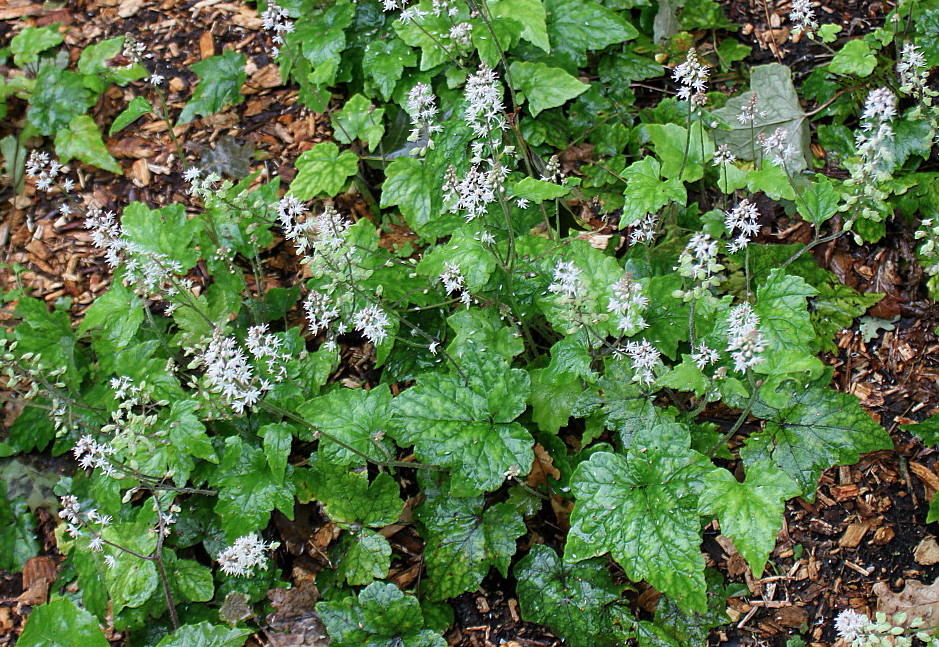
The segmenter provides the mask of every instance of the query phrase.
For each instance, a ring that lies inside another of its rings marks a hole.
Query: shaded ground
[[[731,600],[732,625],[711,636],[714,645],[784,645],[786,636],[803,631],[807,644],[833,645],[831,620],[840,608],[873,609],[874,585],[883,582],[896,591],[908,581],[933,582],[939,567],[919,565],[912,552],[932,530],[924,524],[929,501],[939,487],[939,455],[910,440],[896,425],[923,418],[939,408],[939,341],[934,332],[939,321],[939,308],[923,295],[909,228],[900,227],[877,245],[860,248],[844,239],[816,251],[819,263],[862,292],[881,292],[888,295],[870,314],[901,319],[866,343],[857,327],[839,334],[839,353],[825,358],[835,368],[835,386],[858,396],[871,414],[893,433],[898,448],[863,457],[859,465],[826,471],[814,500],[790,502],[771,567],[763,578],[754,581],[739,555],[711,531],[705,545],[711,563],[733,580],[746,583],[752,595]],[[195,78],[187,66],[230,47],[249,56],[246,102],[176,130],[192,165],[206,162],[213,148],[250,145],[255,151],[252,167],[263,170],[259,182],[278,175],[290,181],[293,161],[302,152],[330,135],[328,116],[313,114],[296,104],[296,90],[281,88],[276,66],[271,63],[255,9],[240,0],[191,2],[128,0],[78,0],[59,10],[44,12],[41,3],[15,0],[0,4],[0,38],[9,39],[17,17],[32,16],[38,26],[61,22],[70,27],[66,41],[76,59],[83,45],[128,32],[146,44],[160,73],[168,79],[169,103],[176,110],[189,98]],[[0,260],[25,267],[18,277],[3,269],[0,278],[7,289],[20,281],[49,303],[68,296],[76,318],[107,287],[110,273],[94,249],[81,221],[59,216],[53,204],[30,193],[16,198],[8,186],[0,188],[6,211],[0,226]],[[106,209],[118,211],[135,199],[157,206],[187,199],[174,147],[163,123],[148,116],[106,143],[126,172],[122,178],[83,167],[78,174],[85,192]],[[479,592],[455,600],[456,626],[448,635],[453,646],[555,646],[561,643],[541,628],[520,621],[512,584],[490,577]],[[807,42],[788,42],[788,1],[730,0],[723,3],[729,18],[742,27],[736,37],[755,48],[750,64],[778,60],[791,65],[800,78],[828,54]],[[280,563],[299,585],[321,568],[323,551],[335,537],[335,529],[311,507],[294,522],[276,519],[284,545]],[[23,574],[0,576],[0,645],[12,642],[31,604],[42,603],[42,582],[56,563],[44,556]],[[848,35],[868,32],[891,7],[877,1],[839,2],[819,7],[822,22],[839,22]],[[389,537],[396,553],[391,580],[409,586],[420,576],[422,543],[412,529],[404,525]],[[109,90],[92,114],[99,124],[108,124],[137,92],[152,92],[139,83],[130,88]],[[798,242],[802,233],[779,215],[762,233],[769,241]],[[361,382],[369,379],[358,348],[346,348],[343,378]],[[271,263],[287,281],[298,271],[293,255],[274,248]],[[56,522],[48,513],[40,519],[46,556],[57,557],[51,532]],[[13,106],[0,135],[14,131],[23,106]],[[638,608],[653,609],[655,596],[639,595]],[[351,201],[344,210],[366,212],[362,204]]]

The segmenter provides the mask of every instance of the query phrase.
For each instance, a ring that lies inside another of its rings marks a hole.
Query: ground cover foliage
[[[283,75],[310,110],[325,111],[337,90],[344,101],[331,115],[335,141],[317,143],[299,157],[290,186],[243,177],[224,162],[180,161],[192,201],[156,209],[134,201],[118,215],[92,207],[81,214],[114,272],[113,283],[74,327],[62,303],[53,311],[22,289],[5,295],[20,322],[3,333],[6,388],[29,402],[1,446],[5,455],[48,449],[73,453],[81,468],[55,486],[61,498],[59,548],[67,557],[53,601],[35,609],[19,644],[104,645],[114,630],[143,645],[242,645],[263,623],[265,593],[284,583],[271,516],[314,501],[341,531],[316,582],[322,596],[315,609],[334,645],[445,645],[453,597],[476,589],[493,569],[516,583],[522,617],[545,625],[572,646],[704,644],[709,630],[726,622],[725,601],[736,592],[704,564],[701,532],[715,519],[758,578],[768,562],[787,499],[813,496],[821,471],[891,445],[890,436],[849,396],[830,387],[831,371],[816,357],[880,296],[855,293],[816,265],[809,251],[841,236],[876,242],[891,218],[916,219],[923,263],[936,290],[936,174],[928,165],[939,118],[929,83],[939,55],[939,2],[902,1],[879,28],[860,38],[842,38],[834,25],[819,25],[809,4],[793,2],[793,26],[833,55],[796,87],[786,66],[771,64],[750,70],[749,82],[728,92],[709,89],[712,75],[747,56],[732,37],[700,49],[694,34],[734,28],[710,0],[491,0],[487,3],[296,1],[258,6]],[[55,26],[21,30],[6,54],[20,71],[3,80],[0,93],[30,102],[23,131],[2,141],[8,176],[48,191],[66,213],[76,208],[74,185],[55,157],[115,169],[88,109],[109,83],[148,83],[108,129],[116,133],[151,112],[173,126],[241,101],[245,57],[230,50],[193,66],[199,82],[181,115],[168,112],[159,77],[140,43],[104,41],[70,68]],[[389,578],[394,554],[383,528],[412,523],[424,542],[424,574],[405,591]],[[375,380],[356,389],[330,382],[344,343],[367,342]],[[767,202],[814,228],[808,245],[760,243]],[[282,239],[294,248],[304,268],[295,286],[266,289],[266,252]],[[844,618],[838,629],[858,645],[904,634],[906,618]],[[15,505],[3,514],[17,522],[2,568],[16,571],[34,552],[28,515]],[[676,94],[638,110],[632,84],[668,74]],[[364,196],[372,217],[354,220],[330,199],[349,190]],[[640,581],[662,593],[655,615],[640,613],[632,603]],[[563,542],[532,531],[533,517],[557,509]],[[822,175],[810,146],[813,120],[831,172]],[[582,143],[593,146],[593,158],[575,168],[563,153]],[[384,244],[386,232],[413,231],[402,245]],[[51,152],[25,154],[41,134]],[[193,270],[211,278],[205,290],[194,289]],[[591,229],[590,219],[608,222],[606,233]]]

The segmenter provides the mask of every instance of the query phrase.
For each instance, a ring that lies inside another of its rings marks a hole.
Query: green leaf
[[[673,201],[683,206],[687,198],[685,187],[679,178],[661,179],[659,162],[650,155],[630,165],[624,170],[623,177],[627,184],[624,194],[625,201],[619,227],[624,228],[647,215],[656,213],[663,207]]]
[[[612,607],[620,598],[623,586],[614,584],[603,559],[590,559],[576,564],[563,561],[549,546],[535,545],[513,570],[517,582],[516,587],[522,617],[527,621],[543,624],[560,637],[571,647],[604,647],[621,644],[612,631]]]
[[[430,278],[432,282],[439,284],[439,277],[446,269],[446,263],[454,263],[459,267],[465,279],[467,289],[473,292],[478,291],[485,287],[496,266],[496,261],[490,250],[476,238],[478,227],[469,222],[454,232],[447,244],[438,246],[424,255],[417,267],[419,273]]]
[[[242,647],[251,633],[249,629],[242,629],[225,626],[213,625],[207,622],[183,625],[171,634],[165,636],[157,643],[157,647]]]
[[[18,496],[11,501],[8,497],[6,482],[0,481],[0,525],[4,530],[0,535],[0,569],[8,573],[16,573],[21,571],[28,559],[38,555],[40,547],[36,537],[36,518],[22,496]]]
[[[345,150],[340,153],[338,146],[332,142],[321,142],[301,154],[296,162],[297,174],[291,185],[291,192],[299,199],[304,201],[321,196],[336,196],[349,178],[358,171],[358,157],[350,151]]]
[[[816,337],[808,313],[807,298],[817,295],[817,290],[800,278],[786,274],[784,270],[777,268],[771,271],[765,283],[757,289],[757,303],[753,310],[760,318],[759,329],[767,343],[768,351],[805,348]]]
[[[368,144],[368,150],[373,151],[380,141],[384,133],[383,117],[385,108],[377,108],[363,94],[356,94],[346,101],[341,111],[334,114],[331,122],[335,139],[342,143],[350,144],[357,139],[364,141]]]
[[[490,14],[494,17],[514,20],[522,25],[521,37],[545,52],[551,52],[546,24],[546,7],[540,0],[491,0],[487,3]]]
[[[507,362],[524,351],[524,346],[521,336],[514,328],[507,326],[494,308],[460,309],[448,318],[448,324],[455,332],[454,338],[447,348],[447,352],[456,359],[467,357],[471,360],[479,353],[493,353]]]
[[[920,439],[925,446],[929,447],[939,445],[939,414],[935,414],[919,423],[900,425],[903,430],[914,435]]]
[[[575,69],[584,66],[588,63],[586,51],[595,51],[636,38],[639,34],[637,30],[619,14],[596,2],[572,0],[546,0],[545,5],[548,21],[547,28],[552,46],[552,54]]]
[[[343,553],[336,564],[336,574],[338,578],[346,581],[349,585],[356,586],[368,584],[374,580],[387,577],[391,561],[392,549],[387,539],[376,532],[365,528],[357,528],[344,536],[340,543],[340,549]]]
[[[329,518],[339,525],[362,525],[374,528],[379,528],[397,522],[403,506],[399,491],[399,486],[389,474],[382,472],[370,483],[366,472],[362,470],[350,471],[347,465],[334,463],[319,454],[312,454],[310,461],[310,469],[306,471],[307,485],[312,496],[322,503]]]
[[[751,71],[750,91],[729,99],[724,107],[713,111],[714,116],[730,125],[730,130],[713,130],[716,145],[727,144],[733,154],[740,160],[751,160],[755,151],[759,158],[761,149],[754,139],[760,135],[769,136],[779,127],[789,132],[785,143],[794,147],[799,152],[786,163],[790,172],[796,172],[806,168],[811,159],[809,127],[788,67],[777,63],[755,66]],[[756,100],[754,123],[741,123],[738,118],[745,106]]]
[[[441,190],[431,168],[421,160],[410,157],[399,157],[390,163],[386,169],[386,178],[382,186],[380,207],[398,206],[404,219],[415,232],[427,237],[436,237],[443,234],[437,224],[437,216],[441,209]]]
[[[83,162],[116,174],[122,174],[123,170],[107,150],[97,126],[93,119],[87,115],[78,115],[71,120],[67,129],[59,129],[55,136],[55,150],[62,163],[66,163],[75,157]]]
[[[77,117],[84,114],[96,101],[96,97],[84,85],[82,76],[74,72],[60,69],[53,64],[46,64],[39,70],[27,114],[28,121],[44,136],[53,136],[66,127]]]
[[[581,379],[570,373],[556,373],[547,368],[530,370],[531,392],[528,401],[532,408],[532,419],[542,431],[557,434],[563,426],[567,424],[573,408],[578,402],[583,393],[583,384]]]
[[[187,217],[185,206],[181,203],[174,203],[162,208],[152,210],[140,202],[133,202],[125,208],[122,216],[121,223],[125,236],[142,249],[166,256],[180,263],[185,271],[194,266],[199,257],[199,252],[192,244],[201,221],[195,219],[191,220]],[[189,308],[181,308],[178,312],[192,310]]]
[[[438,491],[427,493],[428,497],[418,509],[416,515],[423,528],[422,534],[426,540],[425,559],[430,580],[424,593],[429,599],[440,600],[455,597],[464,592],[476,590],[491,567],[496,567],[505,578],[511,557],[516,553],[516,539],[525,534],[526,528],[522,518],[510,503],[504,502],[486,508],[483,497],[453,498],[449,493]]]
[[[151,113],[153,110],[151,105],[147,99],[141,96],[136,96],[128,105],[114,120],[109,131],[109,135],[112,136],[129,125],[137,119],[145,114]]]
[[[575,502],[565,555],[574,562],[608,553],[624,568],[628,577],[635,581],[645,579],[653,586],[678,602],[682,608],[702,612],[706,610],[706,590],[698,513],[698,495],[702,486],[702,479],[712,468],[707,458],[674,441],[665,447],[635,447],[622,456],[606,452],[596,453],[576,468],[571,484]],[[670,435],[669,425],[660,425],[649,432],[653,438],[657,432]]]
[[[105,571],[105,579],[114,613],[118,614],[125,608],[136,608],[145,605],[156,592],[161,584],[154,562],[143,560],[126,552],[109,549],[109,553],[115,558],[115,566]],[[143,555],[152,555],[156,547],[156,535],[152,531],[152,511],[149,516],[141,514],[142,518],[133,522],[116,523],[105,528],[101,533],[104,539]]]
[[[657,156],[662,160],[661,173],[666,178],[679,178],[685,182],[694,182],[703,178],[706,161],[713,155],[714,145],[709,135],[705,132],[701,122],[696,121],[691,126],[690,130],[676,124],[649,124],[645,127],[654,145]]]
[[[540,203],[546,200],[553,200],[567,195],[570,191],[568,187],[551,182],[540,180],[530,177],[526,177],[514,185],[511,189],[512,195],[518,198],[522,198],[536,203]]]
[[[835,190],[831,181],[825,176],[821,174],[816,174],[815,179],[808,190],[797,196],[796,205],[798,213],[805,221],[817,226],[831,218],[837,211],[840,200],[840,194]]]
[[[263,447],[265,456],[272,473],[279,481],[283,481],[290,452],[293,438],[293,428],[289,424],[283,422],[265,425],[257,431],[263,439]]]
[[[374,80],[384,100],[389,100],[398,81],[402,76],[405,67],[411,67],[417,64],[417,57],[413,49],[397,38],[371,40],[365,47],[362,65],[364,72]]]
[[[803,496],[813,497],[822,470],[837,465],[849,465],[857,462],[860,453],[892,448],[890,436],[863,411],[856,397],[838,392],[826,387],[830,380],[830,369],[818,382],[794,390],[786,407],[770,407],[760,397],[752,410],[754,415],[766,421],[765,428],[750,435],[740,455],[748,466],[763,460],[771,460],[797,483]]]
[[[869,45],[864,40],[856,39],[847,42],[836,54],[829,65],[830,71],[839,74],[852,74],[862,77],[869,76],[877,66],[877,60]]]
[[[378,445],[380,434],[386,430],[390,422],[391,393],[386,386],[381,385],[370,390],[341,388],[307,402],[298,409],[298,413],[306,420],[330,436],[352,447],[358,451],[376,460],[383,460],[387,458]],[[338,464],[362,463],[361,457],[326,438],[320,441],[320,453],[331,462]]]
[[[419,460],[451,469],[454,476],[451,486],[453,496],[469,496],[496,489],[502,484],[510,471],[526,475],[531,467],[533,439],[526,429],[514,420],[524,411],[530,387],[529,375],[521,369],[510,368],[505,360],[486,354],[486,348],[479,348],[476,356],[464,356],[460,364],[465,379],[459,375],[426,374],[419,377],[416,384],[393,400],[394,423],[397,427],[394,436],[401,445],[412,445]]]
[[[193,602],[208,602],[214,597],[214,583],[212,571],[210,568],[190,559],[177,559],[171,572],[172,580],[178,590],[186,600]]]
[[[122,349],[131,342],[144,319],[143,303],[138,296],[121,282],[112,282],[108,291],[96,299],[86,312],[78,331],[79,336],[93,329],[95,337],[103,341],[103,349]]]
[[[244,55],[227,49],[222,55],[212,56],[192,65],[192,70],[199,76],[199,82],[195,89],[192,98],[182,111],[177,122],[179,125],[188,123],[198,116],[206,116],[217,112],[227,105],[235,105],[244,101],[240,91],[246,79],[245,67],[246,59]]]
[[[387,647],[392,644],[404,647],[446,647],[446,640],[435,631],[423,629],[425,623],[420,604],[416,598],[405,594],[392,583],[374,582],[360,591],[357,598],[349,597],[342,600],[317,603],[316,608],[325,624],[334,647]]]
[[[587,90],[589,86],[560,68],[549,67],[543,63],[532,63],[518,61],[511,63],[510,70],[513,87],[524,94],[528,102],[528,107],[533,117],[545,110],[561,106],[569,100],[578,96]]]
[[[26,27],[9,42],[10,51],[14,56],[14,64],[20,68],[39,60],[39,54],[63,42],[63,37],[59,30],[59,22],[54,25],[43,27]]]
[[[109,62],[121,52],[124,44],[124,36],[120,36],[96,42],[84,48],[78,61],[77,69],[84,77],[84,82],[87,87],[97,94],[101,94],[113,83],[124,86],[131,82],[148,76],[147,70],[139,63],[133,63],[129,67],[110,65]]]
[[[702,513],[716,515],[719,520],[722,534],[731,538],[736,548],[746,560],[756,578],[761,577],[769,555],[775,545],[777,533],[781,528],[786,501],[802,493],[792,479],[767,460],[749,465],[745,481],[741,483],[726,469],[717,469],[707,474],[704,480],[705,486],[700,495],[699,505]]]
[[[824,43],[833,43],[837,38],[837,34],[843,30],[842,26],[834,23],[830,23],[821,25],[817,33]]]
[[[97,619],[89,612],[78,607],[71,599],[62,598],[34,608],[27,619],[25,629],[16,642],[22,647],[107,647],[110,645],[99,627]]]
[[[219,517],[227,538],[231,540],[267,526],[272,510],[277,508],[289,518],[293,517],[294,493],[289,480],[278,479],[271,469],[263,451],[246,444],[240,437],[233,436],[226,439],[223,458],[211,480],[212,486],[219,489],[218,500],[214,508]]]

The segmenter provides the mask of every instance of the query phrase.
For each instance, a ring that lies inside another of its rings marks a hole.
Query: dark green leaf
[[[350,471],[346,464],[337,464],[318,454],[314,454],[310,460],[310,468],[305,475],[310,494],[322,503],[329,518],[339,525],[361,525],[378,528],[397,522],[403,506],[398,485],[388,473],[380,473],[370,484],[367,473],[363,470]]]
[[[249,630],[209,624],[205,621],[197,624],[185,625],[160,640],[156,647],[242,647],[251,631]]]
[[[417,61],[416,53],[401,40],[394,38],[373,40],[366,45],[362,65],[364,70],[375,82],[384,100],[389,100],[397,82],[401,78],[404,68],[416,65]]]
[[[34,608],[30,614],[23,632],[16,643],[22,647],[108,647],[109,644],[100,628],[97,620],[92,614],[78,607],[71,599],[61,598]]]
[[[530,113],[535,116],[547,109],[557,107],[578,96],[590,87],[562,69],[550,67],[542,63],[532,63],[517,61],[511,64],[510,69],[513,87],[523,93],[528,102]]]
[[[178,124],[187,124],[198,116],[206,116],[217,112],[227,105],[235,105],[244,101],[240,91],[246,79],[245,66],[246,60],[245,55],[226,49],[222,55],[212,56],[192,65],[192,70],[199,76],[199,82],[189,103],[185,106],[178,119]]]
[[[548,21],[547,27],[552,46],[552,54],[575,68],[587,65],[586,52],[604,49],[608,46],[624,42],[638,37],[638,31],[619,14],[597,2],[569,0],[548,0],[545,4]],[[662,66],[657,66],[660,72]]]
[[[61,69],[51,64],[46,64],[41,69],[36,79],[35,89],[30,99],[30,105],[27,115],[29,122],[44,136],[54,136],[60,130],[68,126],[74,118],[84,114],[96,102],[96,97],[83,85],[83,77],[77,73]]]
[[[331,436],[375,460],[385,460],[389,456],[380,449],[380,435],[387,430],[390,420],[391,392],[383,385],[370,390],[341,388],[314,399],[301,406],[298,411],[304,419]],[[320,454],[332,462],[339,464],[362,463],[361,457],[325,437],[320,443]]]
[[[336,574],[338,578],[343,579],[350,585],[356,586],[368,584],[374,580],[387,577],[390,566],[392,550],[388,540],[383,536],[371,530],[364,528],[355,528],[344,536],[340,543],[342,554],[336,565]]]
[[[10,573],[16,573],[22,570],[27,560],[37,555],[40,547],[36,537],[36,518],[21,495],[11,500],[7,499],[9,494],[5,483],[0,480],[0,526],[5,529],[0,535],[0,570]]]
[[[357,139],[367,142],[369,151],[373,151],[380,141],[384,133],[383,117],[385,108],[377,108],[364,95],[356,94],[346,101],[341,111],[335,113],[332,119],[332,125],[334,136],[340,143],[350,144]]]

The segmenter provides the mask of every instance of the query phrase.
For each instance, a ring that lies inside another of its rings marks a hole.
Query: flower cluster
[[[932,97],[936,96],[936,92],[927,87],[927,81],[929,73],[925,57],[913,43],[908,42],[903,45],[900,58],[896,67],[900,82],[900,91],[918,98],[926,103],[926,105],[931,105]]]
[[[258,378],[253,366],[234,338],[223,335],[221,328],[216,328],[212,338],[205,350],[199,353],[191,368],[201,366],[205,368],[205,377],[209,390],[222,396],[235,412],[240,414],[257,404],[263,394],[273,388],[273,382],[281,381],[286,376],[286,369],[279,363],[289,356],[280,353],[280,340],[266,333],[266,326],[256,326],[249,330],[248,337],[251,341],[246,343],[255,359],[266,361],[268,378]]]
[[[765,350],[766,344],[759,330],[759,318],[748,303],[742,303],[731,310],[728,320],[728,340],[727,351],[731,353],[735,370],[744,373],[746,369],[762,362],[763,358],[759,355]]]
[[[679,265],[675,268],[681,276],[692,279],[695,285],[692,289],[686,292],[681,292],[675,295],[688,301],[701,296],[712,287],[719,285],[724,278],[719,274],[725,267],[717,261],[719,249],[719,243],[708,234],[699,232],[693,235],[679,257]]]
[[[314,224],[306,219],[308,208],[293,195],[286,195],[275,204],[278,221],[284,232],[286,239],[296,244],[299,253],[307,249],[310,242],[307,236]]]
[[[110,459],[116,451],[114,447],[108,443],[99,443],[89,434],[85,434],[79,440],[73,448],[73,452],[82,469],[93,469],[100,468],[105,475],[110,476],[115,476],[117,472]]]
[[[388,329],[392,324],[386,313],[378,306],[373,304],[361,309],[354,314],[352,318],[353,327],[358,331],[370,342],[376,346],[380,345],[388,336]]]
[[[725,227],[730,234],[736,236],[727,246],[728,253],[734,253],[746,247],[759,230],[758,220],[759,212],[755,205],[748,200],[744,199],[735,207],[725,213]]]
[[[702,62],[698,56],[696,49],[692,47],[688,50],[685,62],[676,66],[673,72],[673,79],[682,85],[677,94],[678,98],[689,102],[694,106],[703,106],[706,102],[706,86],[709,76],[709,67]]]
[[[340,316],[339,310],[333,303],[329,296],[316,290],[310,290],[304,302],[304,308],[307,318],[307,327],[314,336],[329,328],[330,324]]]
[[[266,564],[268,552],[280,546],[275,542],[268,543],[263,541],[255,532],[237,538],[232,545],[219,553],[216,559],[224,573],[230,576],[242,577],[251,575],[255,568]]]
[[[813,31],[818,28],[818,24],[815,18],[815,11],[810,0],[792,0],[791,10],[789,14],[789,18],[795,25],[795,31],[799,32],[806,31]]]
[[[59,514],[66,523],[66,532],[73,538],[86,537],[89,541],[89,548],[94,552],[102,552],[104,541],[100,534],[100,530],[112,524],[112,516],[99,514],[96,509],[82,510],[77,497],[70,495],[60,497],[61,508]]]
[[[558,261],[553,272],[553,280],[548,288],[549,292],[559,295],[562,299],[572,301],[576,299],[580,293],[582,286],[580,278],[581,272],[572,261]]]
[[[485,215],[487,211],[488,205],[496,201],[498,189],[508,169],[504,167],[493,167],[488,169],[479,163],[474,163],[462,178],[457,176],[453,166],[446,175],[444,185],[445,199],[450,205],[450,211],[456,213],[461,211],[465,212],[465,220],[470,221]]]
[[[436,104],[436,98],[428,84],[418,83],[409,91],[405,109],[411,118],[412,129],[407,141],[416,142],[423,140],[423,144],[412,151],[416,154],[421,155],[434,148],[433,135],[442,131],[442,125],[436,123],[438,112]]]
[[[641,384],[648,385],[652,384],[655,380],[655,375],[654,370],[659,364],[661,353],[647,340],[640,341],[630,341],[619,351],[629,357],[632,362],[635,374],[633,379]]]
[[[286,9],[282,8],[273,0],[268,0],[267,8],[261,15],[263,29],[273,33],[272,40],[274,46],[271,51],[271,55],[276,58],[279,53],[279,47],[285,43],[284,36],[294,31],[294,25]]]
[[[736,161],[736,157],[730,149],[728,144],[720,144],[715,152],[712,161],[712,166],[719,166],[723,164],[731,164]]]
[[[629,238],[629,242],[630,246],[634,245],[641,242],[645,243],[653,241],[655,237],[658,220],[658,215],[650,213],[634,223],[631,227]]]
[[[742,106],[736,118],[741,125],[749,126],[753,126],[758,120],[761,121],[765,119],[767,115],[766,111],[757,109],[759,97],[755,91],[751,96],[747,103]]]
[[[860,160],[851,170],[851,177],[844,184],[857,187],[854,194],[849,195],[842,209],[855,211],[855,206],[859,201],[865,205],[859,210],[862,218],[879,219],[885,207],[881,205],[887,194],[878,186],[890,178],[895,161],[891,151],[892,147],[887,145],[894,137],[892,121],[897,114],[897,97],[886,87],[873,90],[868,95],[861,116],[861,124],[855,138],[856,149]]]
[[[839,637],[851,647],[880,647],[888,645],[894,647],[912,647],[915,639],[920,644],[935,647],[939,644],[939,638],[922,629],[926,622],[921,618],[911,618],[907,612],[896,613],[892,618],[881,612],[876,612],[874,620],[849,608],[839,613],[835,621],[835,627]]]
[[[701,371],[709,365],[716,363],[720,359],[720,355],[718,351],[709,347],[703,342],[695,346],[692,356],[692,360]]]
[[[648,307],[649,301],[642,293],[642,285],[638,282],[633,280],[628,272],[612,287],[613,295],[609,301],[607,310],[617,317],[617,328],[626,336],[631,336],[649,326],[642,316],[643,311]]]
[[[762,150],[763,156],[773,164],[786,169],[788,161],[794,158],[797,152],[795,148],[790,142],[790,134],[788,130],[781,128],[776,128],[772,134],[767,135],[764,133],[757,134],[757,140]]]
[[[443,284],[447,294],[458,293],[461,303],[468,307],[471,305],[472,298],[467,289],[465,278],[462,273],[458,264],[451,262],[446,262],[444,272],[439,275],[439,278]]]
[[[30,154],[25,165],[25,172],[27,177],[36,180],[35,185],[37,190],[46,191],[52,188],[64,168],[56,159],[52,158],[44,151],[33,150]],[[67,194],[74,187],[74,183],[70,180],[64,180],[64,190]]]
[[[478,70],[467,78],[464,93],[467,105],[463,116],[477,137],[488,137],[493,130],[502,130],[506,125],[503,114],[504,108],[502,100],[503,90],[497,74],[484,63]]]

